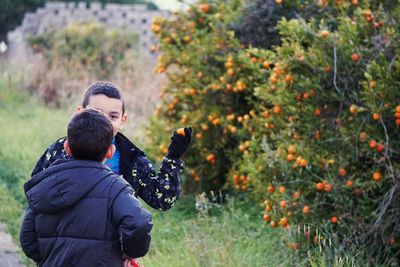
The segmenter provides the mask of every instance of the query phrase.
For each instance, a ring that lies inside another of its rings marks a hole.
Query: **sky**
[[[179,1],[173,0],[154,0],[152,1],[160,7],[160,9],[177,10],[181,8],[182,7],[182,3],[177,2]]]

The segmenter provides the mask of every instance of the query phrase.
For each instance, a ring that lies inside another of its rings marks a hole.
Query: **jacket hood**
[[[32,177],[29,181],[24,184],[24,190],[30,207],[35,211],[39,213],[56,213],[73,206],[88,193],[99,183],[105,178],[114,174],[109,168],[99,162],[86,160],[61,159],[56,161],[47,169]]]

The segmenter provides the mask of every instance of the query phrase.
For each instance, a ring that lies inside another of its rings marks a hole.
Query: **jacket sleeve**
[[[41,260],[40,256],[37,236],[36,229],[35,219],[35,215],[32,209],[28,208],[26,212],[21,226],[20,235],[20,244],[22,249],[26,255],[26,256],[30,258],[36,262],[40,262]]]
[[[31,174],[31,178],[32,177],[37,174],[48,168],[55,160],[62,158],[66,158],[67,156],[63,146],[64,146],[64,142],[66,138],[61,138],[48,147],[41,157],[40,157],[33,170]]]
[[[131,258],[136,258],[144,256],[148,252],[151,239],[150,233],[153,225],[151,214],[145,209],[141,205],[140,201],[132,194],[132,190],[124,189],[119,194],[114,201],[112,205],[112,222],[115,227],[119,228],[122,244],[123,252]]]
[[[132,173],[136,182],[135,189],[137,191],[137,195],[141,198],[150,206],[159,210],[167,210],[173,206],[179,196],[181,188],[179,178],[179,173],[181,173],[184,167],[184,162],[180,159],[170,159],[165,156],[157,173],[151,162],[145,155],[140,155],[136,163],[136,172]]]

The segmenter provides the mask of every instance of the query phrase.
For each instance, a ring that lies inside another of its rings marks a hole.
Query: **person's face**
[[[121,100],[107,97],[108,96],[101,94],[97,94],[99,95],[94,95],[90,96],[88,105],[85,108],[91,108],[100,110],[106,114],[110,119],[112,123],[114,131],[114,137],[118,132],[125,125],[127,118],[127,113],[123,114],[122,111],[123,102]],[[79,106],[77,110],[80,111],[84,107]]]

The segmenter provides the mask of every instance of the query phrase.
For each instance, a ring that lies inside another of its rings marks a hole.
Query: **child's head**
[[[99,110],[91,109],[85,109],[76,113],[71,119],[68,125],[67,132],[67,140],[64,145],[65,148],[68,154],[72,155],[75,159],[84,160],[92,160],[101,162],[106,158],[111,158],[114,152],[115,148],[112,144],[113,134],[113,127],[109,118]]]
[[[122,95],[121,91],[118,86],[110,82],[98,81],[88,87],[83,97],[82,106],[78,107],[78,111],[82,110],[80,109],[93,108],[98,109],[104,112],[110,119],[112,123],[114,131],[113,132],[115,136],[119,130],[123,127],[127,119],[127,115],[125,112],[125,102]]]

